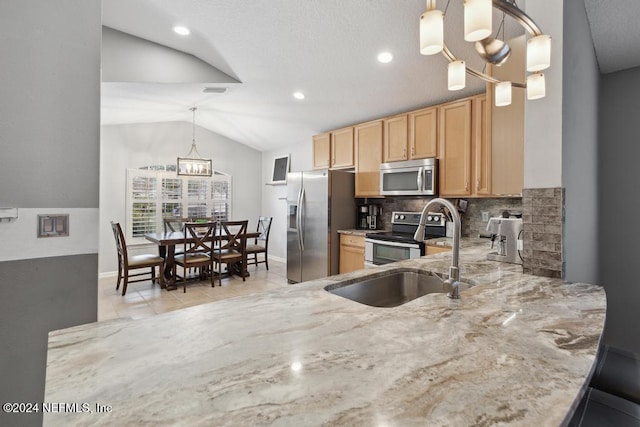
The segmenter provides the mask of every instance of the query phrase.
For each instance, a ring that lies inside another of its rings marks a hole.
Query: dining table
[[[175,278],[173,275],[173,270],[175,262],[175,251],[176,245],[184,244],[185,240],[185,233],[181,231],[169,231],[163,232],[146,233],[143,237],[147,240],[158,245],[159,256],[165,260],[164,265],[165,288],[171,290],[175,289]],[[237,265],[229,271],[230,274],[234,272],[242,277],[249,277],[250,275],[245,267],[247,264],[247,256],[246,251],[242,254],[242,265]],[[246,244],[246,239],[256,238],[262,235],[258,232],[248,232],[243,235]],[[223,239],[227,238],[226,234],[220,234],[220,230],[217,230],[216,236]],[[192,243],[196,241],[191,238],[186,238],[187,243]]]

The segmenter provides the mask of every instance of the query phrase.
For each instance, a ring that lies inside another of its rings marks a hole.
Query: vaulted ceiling
[[[308,143],[313,134],[481,92],[485,84],[478,79],[468,78],[466,88],[458,92],[449,92],[446,87],[446,60],[442,55],[424,56],[418,53],[418,21],[425,8],[425,0],[271,0],[267,1],[253,0],[103,0],[103,25],[194,55],[241,83],[227,85],[226,93],[203,93],[205,84],[116,83],[102,83],[102,123],[109,124],[172,121],[191,121],[190,106],[198,107],[196,124],[264,152],[295,143]],[[638,65],[640,38],[638,27],[630,18],[640,16],[640,2],[636,0],[585,0],[601,70],[606,72]],[[472,66],[482,69],[482,62],[476,56],[472,45],[462,41],[462,0],[452,0],[447,11],[445,41],[455,54],[471,61]],[[507,38],[520,34],[523,29],[507,18],[505,28]],[[395,59],[386,65],[375,60],[380,51],[390,51]],[[179,36],[171,30],[176,25],[188,26],[192,33],[188,36]],[[627,44],[636,62],[619,52]],[[298,90],[307,97],[299,101],[291,95]],[[496,12],[493,22],[500,22],[502,15]],[[633,32],[620,38],[628,26]]]

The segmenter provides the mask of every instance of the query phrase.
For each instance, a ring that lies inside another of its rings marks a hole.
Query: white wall
[[[278,186],[274,186],[266,185],[271,179],[273,163],[274,158],[289,154],[291,159],[290,162],[290,171],[303,171],[312,169],[312,141],[310,136],[308,141],[295,144],[275,150],[262,153],[262,171],[263,193],[262,205],[263,209],[263,215],[273,217],[272,230],[271,228],[269,243],[269,256],[286,261],[286,199],[286,186],[282,185]]]
[[[533,18],[544,33],[552,36],[552,55],[550,68],[544,71],[546,83],[546,96],[541,99],[525,102],[525,139],[524,162],[524,188],[546,188],[562,186],[562,105],[563,51],[563,2],[556,0],[537,0],[526,2],[525,9],[526,13]]]
[[[598,229],[598,177],[599,171],[598,152],[598,92],[600,76],[584,4],[582,0],[566,0],[564,4],[564,44],[568,47],[564,50],[563,65],[562,166],[562,182],[565,189],[565,222],[563,240],[563,255],[566,267],[565,280],[577,282],[599,283],[598,254],[598,246],[594,238]]]
[[[110,226],[110,221],[125,222],[125,207],[126,169],[157,164],[175,164],[178,155],[186,155],[191,146],[193,123],[183,122],[160,123],[103,126],[101,131],[100,180],[100,224],[99,271],[103,274],[113,272],[117,270],[114,238]],[[232,219],[249,219],[249,229],[256,227],[257,219],[262,213],[262,154],[256,150],[200,127],[196,127],[196,141],[199,153],[204,157],[212,159],[214,169],[232,175]],[[134,247],[134,253],[143,251],[147,252],[156,250],[154,246]]]

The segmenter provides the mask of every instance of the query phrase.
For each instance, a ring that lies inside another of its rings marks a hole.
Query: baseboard
[[[269,260],[272,260],[277,262],[286,263],[286,258],[277,257],[275,256],[270,255],[268,256]]]
[[[117,277],[117,271],[114,271],[110,272],[103,272],[98,274],[99,279],[104,278],[113,277]]]

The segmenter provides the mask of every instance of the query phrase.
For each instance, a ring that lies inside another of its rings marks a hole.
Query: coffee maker
[[[522,241],[519,237],[522,229],[522,218],[491,217],[487,225],[487,230],[491,235],[491,248],[497,241],[497,251],[487,254],[487,259],[490,260],[519,264],[523,264],[519,252],[522,248]]]
[[[378,205],[372,204],[370,205],[362,205],[358,207],[358,228],[363,229],[377,229],[379,222],[379,218],[381,214],[381,209]]]

